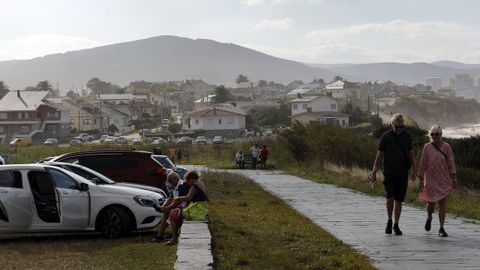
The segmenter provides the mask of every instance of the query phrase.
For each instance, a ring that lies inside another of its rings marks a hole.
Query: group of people
[[[180,233],[180,229],[183,223],[183,218],[182,211],[189,203],[202,202],[207,202],[207,192],[204,184],[200,179],[198,173],[195,171],[190,171],[185,176],[183,181],[176,172],[171,172],[168,174],[166,183],[168,194],[168,198],[161,207],[154,206],[157,211],[163,213],[159,226],[159,230],[151,240],[156,242],[166,240],[164,235],[167,227],[170,225],[172,234],[169,240],[164,243],[168,246],[178,244],[178,238]]]
[[[403,234],[399,226],[402,204],[406,195],[408,183],[408,173],[410,169],[412,181],[416,181],[418,176],[420,190],[419,199],[427,204],[427,218],[424,227],[426,231],[431,231],[432,216],[435,209],[435,204],[439,204],[439,228],[438,235],[444,237],[448,236],[444,228],[446,212],[446,201],[448,196],[456,187],[456,169],[452,150],[449,144],[442,140],[442,129],[437,124],[431,127],[428,134],[430,141],[424,145],[418,168],[416,162],[415,156],[412,150],[412,137],[405,129],[404,120],[402,114],[396,114],[391,118],[392,129],[384,133],[381,137],[372,171],[369,176],[371,183],[376,182],[376,173],[383,162],[384,187],[386,196],[386,208],[388,218],[385,233],[399,235]]]
[[[259,148],[258,144],[254,144],[250,149],[251,157],[252,157],[251,162],[251,168],[254,169],[256,168],[258,163],[259,168],[263,168],[266,169],[267,160],[269,152],[265,144],[261,147],[263,148]],[[242,150],[238,150],[238,151],[235,155],[235,159],[237,167],[241,169],[245,168],[245,155]]]

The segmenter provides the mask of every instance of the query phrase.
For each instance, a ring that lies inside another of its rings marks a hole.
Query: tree
[[[4,81],[0,81],[0,99],[2,98],[8,93],[9,89],[7,85],[6,85]]]
[[[178,133],[182,131],[182,125],[178,123],[173,123],[169,125],[168,130],[172,133]]]
[[[238,85],[239,84],[243,82],[249,82],[249,81],[248,77],[242,74],[239,74],[235,81]]]
[[[333,81],[339,81],[337,80],[344,81],[344,78],[338,75],[335,76]]]
[[[51,91],[53,90],[53,86],[52,85],[49,81],[45,80],[46,81],[41,81],[37,83],[36,89],[39,91]]]
[[[118,93],[123,93],[127,90],[115,84],[113,84],[109,82],[103,81],[98,78],[93,78],[87,82],[87,87],[92,90],[93,94],[111,94],[115,93],[120,94]]]
[[[215,96],[214,98],[213,96],[213,103],[224,103],[229,100],[232,100],[233,98],[233,97],[229,90],[227,89],[222,85],[219,85],[221,86],[216,87],[214,92]]]
[[[269,107],[252,109],[249,113],[251,116],[251,126],[258,126],[262,127],[269,126],[267,127],[287,126],[290,121],[289,117],[291,116],[291,108],[289,104],[283,103],[277,108],[275,107]]]
[[[258,83],[258,87],[262,88],[267,86],[267,81],[265,80],[259,80]]]

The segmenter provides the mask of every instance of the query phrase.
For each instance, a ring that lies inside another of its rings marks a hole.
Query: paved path
[[[177,252],[177,259],[174,266],[174,270],[205,270],[212,269],[213,263],[213,258],[211,252],[211,236],[209,231],[207,222],[185,221],[182,227]]]
[[[382,197],[373,197],[332,185],[315,183],[295,176],[284,175],[279,171],[243,170],[229,170],[242,174],[258,183],[266,190],[287,202],[292,207],[341,240],[368,256],[379,269],[480,269],[480,225],[472,224],[470,220],[447,216],[445,228],[450,236],[446,238],[437,237],[438,217],[434,216],[431,232],[427,232],[423,229],[426,218],[426,211],[414,207],[404,206],[400,226],[404,234],[403,236],[387,235],[384,232],[386,222],[385,201]]]

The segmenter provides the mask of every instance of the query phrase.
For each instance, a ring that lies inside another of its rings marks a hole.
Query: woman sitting
[[[168,207],[168,209],[180,209],[177,211],[170,211],[170,213],[168,221],[170,225],[172,232],[172,238],[164,245],[174,245],[178,243],[178,237],[180,232],[180,228],[183,222],[183,217],[181,211],[179,211],[183,208],[178,206],[184,205],[195,202],[207,202],[207,196],[205,186],[203,182],[199,178],[199,174],[195,171],[191,171],[186,174],[184,179],[184,183],[190,186],[188,194],[185,196],[180,196],[176,197],[173,201]]]

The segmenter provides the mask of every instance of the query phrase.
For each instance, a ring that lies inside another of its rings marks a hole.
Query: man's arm
[[[376,174],[379,168],[384,156],[384,152],[380,151],[377,151],[376,157],[374,163],[372,170],[372,172],[370,176],[369,175],[369,179],[371,182],[375,182],[376,180]]]

